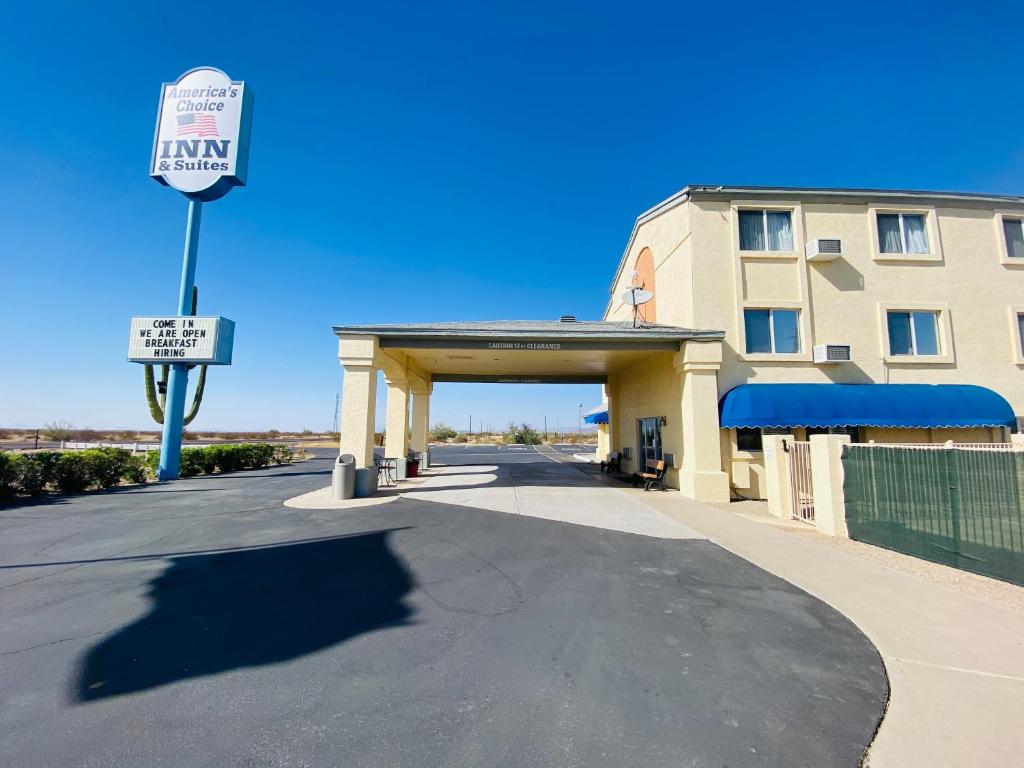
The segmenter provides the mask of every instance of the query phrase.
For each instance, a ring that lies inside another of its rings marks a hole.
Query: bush
[[[19,479],[21,472],[21,466],[24,458],[22,455],[5,452],[0,452],[0,499],[9,499],[14,497],[18,491]]]
[[[179,476],[184,477],[189,477],[204,473],[203,465],[204,448],[185,448],[181,450],[179,469]]]
[[[92,483],[88,458],[82,455],[87,452],[68,452],[61,454],[55,465],[54,482],[58,491],[62,493],[76,493],[84,490]]]
[[[10,499],[20,495],[39,496],[52,489],[62,493],[76,493],[93,487],[110,488],[123,482],[140,483],[157,474],[160,452],[154,449],[142,456],[120,448],[100,448],[73,452],[43,451],[32,454],[0,453],[0,499]],[[306,456],[302,450],[297,452],[288,446],[259,443],[249,443],[182,449],[180,475],[186,477],[218,471],[224,472],[265,467],[271,463],[284,464]]]
[[[77,455],[83,463],[87,484],[94,484],[102,488],[109,488],[118,483],[121,476],[123,461],[123,455],[128,455],[128,451],[121,449],[103,448],[82,451]]]
[[[440,422],[431,429],[430,436],[433,441],[444,442],[450,439],[456,438],[457,434],[455,430],[443,422]]]
[[[45,424],[41,432],[41,436],[45,439],[51,441],[59,441],[70,440],[75,433],[75,429],[73,425],[65,421],[58,420],[54,422]]]
[[[541,438],[538,432],[527,424],[523,422],[518,426],[510,422],[507,430],[504,436],[505,442],[517,444],[536,445],[542,443]]]

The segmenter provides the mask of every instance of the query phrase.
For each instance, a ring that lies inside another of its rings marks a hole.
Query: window
[[[800,311],[787,309],[745,309],[744,317],[747,354],[762,353],[775,354],[790,353],[799,353],[800,349],[798,323]]]
[[[756,428],[737,428],[736,432],[737,442],[737,451],[757,452],[763,450],[761,429]]]
[[[879,251],[883,254],[929,254],[930,250],[926,227],[926,215],[922,213],[876,213],[879,244]]]
[[[1006,249],[1008,258],[1019,258],[1024,259],[1024,222],[1020,219],[1009,218],[1003,217],[1002,222]]]
[[[1018,338],[1019,354],[1024,358],[1024,313],[1018,313],[1016,316]]]
[[[740,251],[775,251],[790,252],[794,251],[792,222],[792,212],[787,210],[739,210],[739,219]]]
[[[737,451],[758,452],[763,451],[763,435],[788,435],[792,433],[792,429],[785,427],[773,427],[769,428],[737,428],[736,432],[737,442]]]
[[[933,311],[888,311],[887,316],[890,356],[939,355],[938,324],[938,313]]]

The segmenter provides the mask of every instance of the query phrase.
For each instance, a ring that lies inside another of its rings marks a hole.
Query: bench
[[[606,471],[610,473],[615,469],[616,470],[621,471],[621,462],[622,456],[620,452],[612,452],[607,455],[607,458],[600,463],[600,471],[602,472]]]
[[[645,467],[645,471],[638,474],[638,478],[644,481],[644,491],[650,491],[656,484],[661,491],[665,490],[663,481],[665,472],[665,461],[661,460],[647,459]]]

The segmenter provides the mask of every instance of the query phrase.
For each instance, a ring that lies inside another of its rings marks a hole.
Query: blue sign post
[[[233,81],[222,71],[207,66],[185,72],[175,83],[164,83],[158,115],[150,173],[154,179],[183,193],[189,200],[184,252],[177,313],[179,318],[193,315],[192,299],[195,280],[200,225],[203,202],[219,199],[235,186],[243,186],[246,180],[252,115],[253,93],[243,82]],[[166,333],[159,331],[153,343],[179,346],[161,348],[175,354],[169,375],[160,457],[157,476],[160,481],[178,478],[189,364],[208,361],[189,354],[198,334],[205,333],[190,326]],[[229,348],[225,358],[230,362]],[[182,326],[193,321],[180,321]]]
[[[171,367],[167,387],[167,405],[165,413],[157,480],[176,479],[179,475],[184,413],[188,376],[188,364],[175,363]],[[202,207],[202,200],[190,199],[188,203],[188,214],[177,315],[185,316],[192,314],[192,297],[195,280]]]

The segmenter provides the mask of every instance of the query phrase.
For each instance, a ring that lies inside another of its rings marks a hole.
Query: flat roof
[[[690,340],[718,340],[724,338],[724,331],[686,328],[657,324],[646,324],[634,329],[632,321],[578,321],[572,322],[533,320],[481,321],[351,325],[334,327],[335,335],[375,335],[382,340],[399,341],[429,339],[445,342],[479,339],[506,339],[531,340],[557,338],[581,341],[606,342],[611,344],[637,342],[676,342]]]

